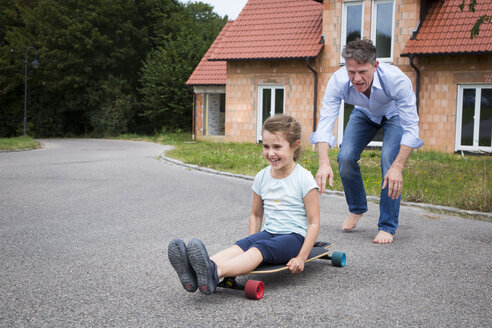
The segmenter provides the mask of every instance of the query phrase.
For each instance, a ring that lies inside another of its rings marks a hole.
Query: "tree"
[[[0,0],[0,136],[9,137],[22,134],[23,130],[24,70],[24,49],[16,47],[8,38],[9,30],[13,28],[22,28],[24,24],[22,17],[23,12],[36,4],[34,1],[28,1]]]
[[[209,6],[199,3],[186,6],[174,0],[0,0],[0,136],[13,136],[22,132],[23,120],[24,68],[25,49],[30,46],[36,47],[41,65],[37,70],[29,69],[28,133],[37,136],[103,135],[127,132],[155,132],[164,126],[175,128],[189,127],[191,96],[184,83],[226,21],[214,14]]]
[[[144,58],[152,46],[151,37],[152,26],[160,18],[154,13],[169,10],[174,11],[178,9],[176,0],[146,1],[120,0],[116,1],[108,0],[41,0],[38,6],[24,16],[27,31],[21,32],[35,34],[40,54],[45,64],[42,67],[42,92],[37,93],[38,99],[32,98],[37,105],[34,111],[35,133],[41,135],[78,135],[96,132],[100,135],[109,125],[114,126],[114,120],[110,117],[111,113],[115,115],[124,108],[125,115],[117,115],[119,121],[124,118],[125,131],[132,124],[137,100],[138,74]],[[117,102],[107,100],[119,94],[126,95]],[[121,107],[109,109],[108,106],[117,105]],[[111,133],[118,133],[113,128]]]
[[[222,18],[215,14],[209,5],[202,3],[192,3],[185,6],[183,13],[176,14],[171,20],[175,22],[171,30],[160,29],[158,35],[160,45],[154,49],[146,58],[141,74],[142,87],[139,91],[142,97],[143,112],[141,116],[145,118],[152,132],[157,132],[164,128],[172,130],[181,129],[189,129],[191,125],[192,94],[187,88],[185,83],[226,22],[226,18]]]
[[[487,14],[480,16],[475,23],[471,30],[471,39],[479,35],[479,30],[481,25],[485,23],[492,23],[492,15],[485,15]],[[468,0],[469,2],[468,7],[469,11],[473,12],[474,14],[475,10],[475,7],[477,3],[477,0]],[[462,2],[459,7],[461,11],[463,11],[467,0],[462,0]]]

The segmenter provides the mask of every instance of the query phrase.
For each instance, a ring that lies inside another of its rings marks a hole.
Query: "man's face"
[[[377,69],[378,63],[376,60],[375,64],[367,63],[359,63],[353,59],[346,59],[346,67],[348,74],[350,80],[356,90],[357,91],[362,93],[367,91],[371,87],[376,69]]]

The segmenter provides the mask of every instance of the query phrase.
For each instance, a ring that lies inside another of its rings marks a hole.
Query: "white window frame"
[[[341,144],[343,139],[344,129],[344,101],[342,100],[339,111],[337,129],[337,145],[339,148]],[[382,147],[383,143],[382,141],[372,141],[366,146],[371,147]]]
[[[393,63],[394,52],[395,20],[395,0],[373,0],[372,5],[371,29],[371,41],[372,39],[377,49],[376,39],[377,17],[377,4],[392,3],[392,18],[391,39],[391,50],[390,57],[385,57],[377,58],[377,60],[384,62]]]
[[[275,90],[279,89],[283,90],[283,106],[282,113],[285,113],[285,98],[286,94],[284,85],[258,85],[258,94],[257,117],[257,126],[256,139],[258,142],[262,140],[262,134],[261,136],[263,121],[262,123],[263,115],[263,107],[262,109],[263,101],[263,90],[267,89],[271,89],[272,91],[271,103],[270,116],[275,115]]]
[[[340,106],[338,118],[337,127],[337,147],[340,147],[343,139],[344,126],[345,122],[344,121],[344,102],[342,99]]]
[[[458,85],[457,100],[456,124],[455,131],[455,151],[462,151],[479,152],[481,151],[491,153],[492,151],[492,144],[490,147],[484,146],[479,146],[480,113],[481,100],[481,93],[482,89],[492,89],[492,84],[461,84],[463,85]],[[461,145],[462,129],[463,107],[463,93],[464,89],[475,89],[475,103],[473,137],[473,146]]]
[[[346,32],[347,14],[347,7],[351,6],[362,5],[361,26],[361,39],[363,38],[364,14],[364,1],[347,1],[342,3],[342,18],[340,46],[340,64],[344,64],[345,62],[344,58],[342,56],[342,51],[344,47],[346,44],[347,30]]]

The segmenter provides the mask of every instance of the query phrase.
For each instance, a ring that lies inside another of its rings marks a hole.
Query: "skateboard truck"
[[[239,290],[244,290],[245,288],[246,287],[242,284],[238,282],[237,283],[236,277],[224,277],[222,281],[217,285],[219,287],[232,289]]]

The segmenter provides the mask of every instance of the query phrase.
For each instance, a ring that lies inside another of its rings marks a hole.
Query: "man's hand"
[[[326,187],[326,183],[328,179],[328,183],[332,188],[333,184],[333,171],[330,165],[323,165],[321,166],[320,166],[316,175],[315,180],[316,182],[319,187],[319,193],[321,194],[325,191]]]
[[[385,189],[388,185],[388,197],[393,199],[397,199],[401,195],[402,191],[403,183],[402,170],[397,167],[391,166],[384,178],[382,189]]]
[[[388,185],[388,197],[393,199],[397,199],[401,195],[402,191],[403,183],[402,171],[405,164],[413,151],[411,147],[405,145],[401,145],[400,150],[395,160],[386,174],[383,181],[382,189],[385,189]]]
[[[321,194],[325,191],[326,187],[326,183],[328,179],[328,183],[332,188],[333,184],[333,172],[329,160],[329,154],[328,156],[329,148],[329,144],[323,142],[317,144],[318,155],[319,163],[319,168],[315,178],[315,180],[319,188],[319,193]]]

